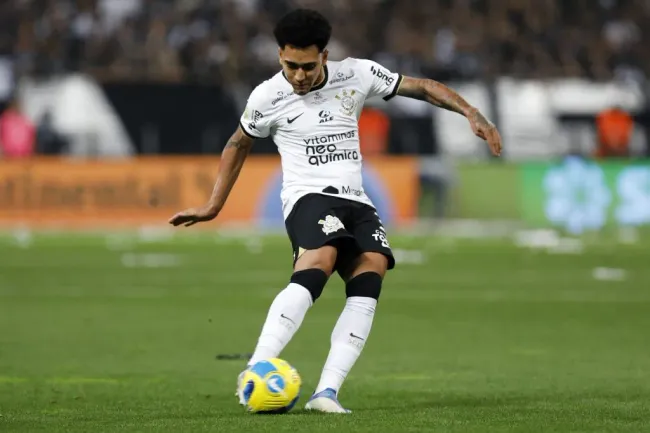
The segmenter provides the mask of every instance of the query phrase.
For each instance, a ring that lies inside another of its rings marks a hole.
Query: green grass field
[[[588,241],[580,254],[556,254],[517,247],[509,240],[458,240],[436,237],[393,237],[393,248],[420,252],[388,275],[367,348],[341,391],[341,402],[355,412],[349,416],[309,414],[302,409],[318,378],[329,347],[329,335],[345,300],[339,277],[334,277],[282,357],[294,364],[304,379],[303,395],[295,411],[283,416],[258,416],[245,413],[236,403],[233,388],[244,361],[216,360],[218,354],[251,352],[272,297],[287,283],[292,255],[284,237],[226,238],[211,234],[193,237],[188,229],[172,239],[143,239],[131,236],[40,235],[18,244],[11,236],[0,236],[0,432],[319,432],[650,432],[650,274],[648,244],[620,245],[613,242]]]

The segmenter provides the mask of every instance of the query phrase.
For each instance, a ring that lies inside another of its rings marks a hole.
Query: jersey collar
[[[327,83],[328,82],[329,74],[327,65],[323,65],[324,74],[324,78],[319,85],[316,86],[311,88],[309,92],[321,90]],[[282,75],[285,79],[288,83],[289,81],[284,72],[285,71],[282,71]]]

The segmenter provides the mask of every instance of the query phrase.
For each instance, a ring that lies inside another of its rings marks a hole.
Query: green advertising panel
[[[650,225],[650,162],[596,162],[575,157],[571,157],[556,163],[528,163],[521,166],[520,177],[521,210],[523,219],[528,223],[539,226],[554,226],[575,233],[611,227]]]

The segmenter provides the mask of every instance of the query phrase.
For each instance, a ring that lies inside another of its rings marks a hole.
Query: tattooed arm
[[[210,198],[207,204],[199,208],[192,208],[178,213],[169,220],[169,223],[175,226],[183,224],[190,226],[198,222],[209,221],[215,218],[223,207],[237,179],[245,161],[254,142],[254,139],[244,133],[239,126],[227,143],[222,153],[216,181]]]
[[[477,109],[464,100],[458,93],[441,83],[433,80],[427,79],[416,78],[404,76],[398,90],[397,95],[403,96],[424,101],[441,108],[461,114],[467,118],[475,135],[487,141],[490,148],[493,154],[498,156],[501,152],[501,138],[495,126]]]

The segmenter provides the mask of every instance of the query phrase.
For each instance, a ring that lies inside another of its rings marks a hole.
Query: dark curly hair
[[[319,52],[323,52],[330,39],[332,30],[329,21],[321,14],[315,10],[303,9],[297,9],[290,12],[280,19],[274,30],[274,35],[280,48],[290,45],[299,48],[306,48],[316,44]]]

